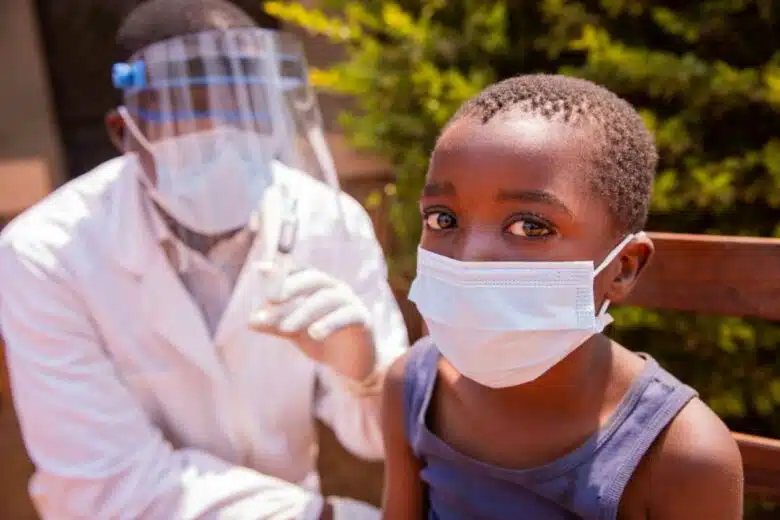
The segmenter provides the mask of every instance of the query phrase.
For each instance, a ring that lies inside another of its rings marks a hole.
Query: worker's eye
[[[426,212],[423,216],[425,227],[428,229],[438,231],[454,228],[457,224],[455,216],[449,212],[438,210]]]

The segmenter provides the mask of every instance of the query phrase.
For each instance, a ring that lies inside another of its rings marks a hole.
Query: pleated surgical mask
[[[608,299],[597,312],[594,301],[594,279],[623,249],[636,235],[630,234],[617,245],[597,268],[589,261],[553,262],[462,262],[419,248],[417,263],[417,276],[412,285],[409,296],[425,320],[432,340],[444,357],[463,375],[485,386],[499,388],[519,385],[535,380],[562,360],[594,334],[600,333],[612,320],[606,312],[609,305]]]

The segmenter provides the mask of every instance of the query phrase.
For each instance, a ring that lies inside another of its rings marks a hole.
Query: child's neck
[[[490,399],[499,404],[504,402],[513,408],[520,407],[531,410],[537,408],[547,412],[554,410],[558,413],[566,414],[592,404],[595,396],[602,396],[607,388],[612,367],[612,356],[611,339],[597,333],[563,360],[537,379],[525,384],[498,390],[490,390]]]

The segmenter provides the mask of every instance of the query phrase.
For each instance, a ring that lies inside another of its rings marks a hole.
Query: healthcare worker
[[[339,518],[377,518],[377,510],[352,500],[319,497],[314,417],[324,419],[347,449],[364,458],[382,457],[378,402],[383,370],[407,345],[406,329],[386,279],[386,266],[369,217],[356,201],[339,192],[313,94],[306,83],[306,65],[300,46],[288,35],[256,27],[246,14],[222,0],[149,0],[128,15],[117,37],[125,60],[114,68],[114,82],[124,93],[124,106],[107,116],[110,133],[124,154],[65,185],[11,223],[0,238],[0,325],[6,346],[14,399],[26,446],[37,469],[30,483],[30,494],[43,520]]]

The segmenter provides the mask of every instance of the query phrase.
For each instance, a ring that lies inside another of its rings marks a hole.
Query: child
[[[384,429],[387,461],[384,518],[391,520],[432,519],[450,520],[571,519],[732,520],[742,516],[742,469],[739,451],[727,428],[693,391],[665,371],[649,356],[635,354],[600,333],[611,320],[606,311],[610,302],[625,299],[654,250],[651,240],[641,232],[646,220],[657,155],[653,140],[633,107],[612,93],[586,80],[550,75],[526,75],[494,84],[462,107],[442,133],[433,152],[421,203],[424,228],[418,255],[418,274],[410,293],[431,331],[389,371],[384,398]]]

